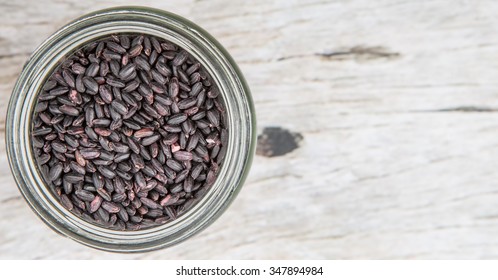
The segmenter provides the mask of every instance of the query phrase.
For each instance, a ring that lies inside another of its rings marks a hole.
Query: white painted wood
[[[148,1],[140,3],[181,14],[205,28],[229,50],[245,74],[253,93],[260,128],[273,125],[281,126],[303,135],[302,147],[285,156],[273,158],[255,157],[252,171],[242,192],[226,213],[208,229],[187,242],[172,248],[145,254],[127,255],[111,254],[90,249],[55,234],[37,218],[21,198],[9,172],[4,145],[0,146],[0,258],[66,259],[70,258],[215,259],[367,258],[371,259],[498,258],[498,173],[495,169],[498,153],[498,35],[497,1],[397,1],[393,0],[311,1]],[[48,36],[69,20],[95,9],[133,3],[133,1],[14,1],[0,0],[0,128],[3,135],[7,102],[15,80],[30,52]]]

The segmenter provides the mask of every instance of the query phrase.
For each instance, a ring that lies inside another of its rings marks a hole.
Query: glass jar
[[[6,132],[7,153],[11,169],[19,189],[34,212],[49,226],[55,231],[76,241],[91,247],[114,252],[143,252],[171,246],[183,241],[204,229],[220,216],[237,195],[248,173],[252,160],[255,144],[255,114],[249,89],[238,67],[223,47],[208,33],[193,23],[172,13],[144,7],[119,7],[95,12],[82,17],[66,25],[41,44],[25,65],[13,90],[7,113]],[[115,33],[142,33],[164,38],[186,50],[202,64],[217,85],[224,101],[227,113],[226,123],[229,133],[226,157],[215,182],[210,189],[194,207],[173,221],[157,227],[135,231],[120,231],[108,229],[85,221],[63,207],[45,184],[35,162],[30,132],[36,98],[45,81],[63,58],[83,45],[98,38]]]

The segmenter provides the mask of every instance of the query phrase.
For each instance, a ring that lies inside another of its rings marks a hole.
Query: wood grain
[[[124,255],[106,253],[90,249],[55,234],[36,217],[21,198],[8,168],[4,144],[0,148],[0,258],[53,259],[87,258],[96,259],[350,259],[387,259],[498,258],[498,173],[494,170],[498,155],[498,35],[497,1],[432,1],[362,0],[340,1],[207,1],[148,1],[140,4],[172,11],[190,19],[205,28],[225,46],[239,64],[252,90],[257,113],[259,131],[268,126],[279,126],[301,134],[303,138],[298,149],[281,157],[256,156],[247,182],[239,196],[229,209],[216,223],[189,241],[169,249],[144,254]],[[30,53],[48,36],[71,19],[96,9],[134,3],[130,1],[54,1],[0,0],[0,134],[4,134],[6,106],[15,80]]]

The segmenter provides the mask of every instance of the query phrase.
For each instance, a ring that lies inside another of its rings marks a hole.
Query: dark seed
[[[135,175],[135,182],[138,186],[140,188],[144,188],[146,185],[146,181],[142,173],[141,172],[137,172]]]
[[[115,202],[120,203],[118,202],[123,202],[127,197],[128,196],[124,193],[116,193],[112,195],[112,201]]]
[[[153,200],[143,197],[139,199],[143,204],[152,209],[158,209],[162,208],[161,205],[156,202],[153,201]]]
[[[100,57],[102,54],[102,52],[105,46],[104,42],[102,42],[104,41],[100,42],[97,46],[95,51],[96,57]]]
[[[59,197],[61,197],[61,202],[64,207],[69,210],[72,210],[74,206],[73,205],[73,204],[67,195],[63,194]]]
[[[88,201],[91,202],[95,197],[95,195],[88,191],[84,190],[76,190],[75,195],[79,198],[84,201]]]
[[[46,135],[52,132],[52,128],[48,127],[46,128],[42,128],[34,130],[32,134],[34,136],[39,136]]]
[[[57,86],[57,82],[54,80],[48,80],[43,87],[43,89],[47,91],[52,89],[56,87]]]
[[[137,130],[134,134],[135,137],[138,138],[148,137],[154,135],[154,130],[153,130],[150,128],[142,128],[144,129]]]
[[[112,94],[110,90],[107,86],[103,85],[99,86],[99,92],[101,97],[104,102],[108,104],[112,102],[113,98]]]
[[[49,154],[44,154],[40,156],[37,159],[39,163],[40,164],[42,165],[48,162],[51,158]]]
[[[100,155],[100,151],[97,150],[92,148],[88,148],[86,149],[82,149],[79,151],[82,157],[87,160],[92,159],[98,158]]]
[[[140,56],[135,58],[135,62],[138,67],[139,68],[148,72],[149,70],[150,72],[150,65],[147,60],[146,60]]]
[[[112,199],[112,198],[108,192],[107,192],[105,188],[97,188],[97,192],[103,199],[107,201],[111,201]]]
[[[112,131],[110,130],[98,127],[97,127],[94,129],[95,133],[96,133],[101,136],[106,137],[111,135]]]
[[[107,167],[105,166],[100,166],[98,169],[101,174],[105,177],[111,179],[113,179],[116,175],[116,173]]]
[[[135,90],[139,87],[140,83],[136,80],[134,80],[130,82],[124,87],[122,91],[127,93],[130,92],[134,91]],[[132,105],[134,104],[129,104]]]
[[[119,77],[122,79],[123,79],[129,76],[134,72],[136,68],[135,64],[129,64],[124,67],[123,67],[119,73]]]
[[[102,54],[102,55],[106,60],[110,61],[112,60],[117,61],[121,60],[121,58],[120,54],[117,53],[109,50],[105,48]]]
[[[93,213],[97,211],[101,205],[103,201],[102,197],[98,196],[94,196],[96,197],[91,201],[89,211],[91,213]]]
[[[126,49],[130,48],[130,40],[128,36],[124,35],[123,35],[119,37],[120,43],[122,47]]]
[[[178,172],[183,170],[183,166],[177,161],[172,159],[170,159],[166,161],[166,165],[175,171],[177,171]]]
[[[85,75],[87,76],[94,77],[98,74],[100,67],[98,63],[91,63],[87,69],[86,70]]]
[[[66,69],[62,71],[62,75],[64,79],[64,80],[67,84],[68,85],[72,88],[76,87],[75,86],[75,79],[71,73],[68,69]]]
[[[125,83],[117,79],[110,77],[109,76],[106,80],[106,83],[111,86],[119,88],[123,88],[125,87]]]
[[[151,75],[152,79],[156,81],[160,84],[162,85],[166,84],[167,80],[161,73],[153,69],[152,71],[151,69]]]
[[[53,150],[58,152],[61,153],[65,153],[67,150],[67,146],[64,144],[58,141],[55,141],[51,143],[51,145]]]
[[[186,51],[182,50],[176,55],[172,62],[172,65],[177,66],[181,65],[182,64],[186,61],[188,57],[188,53]]]
[[[65,87],[58,87],[56,88],[55,88],[49,91],[49,94],[52,96],[59,96],[64,94],[68,92],[69,90],[69,88]]]
[[[63,169],[63,167],[62,163],[59,163],[55,165],[50,169],[49,178],[50,181],[54,181],[59,178],[62,173]]]
[[[143,139],[141,143],[144,146],[148,146],[152,144],[157,142],[161,137],[159,134],[155,134],[157,135],[150,136]]]
[[[138,146],[137,142],[131,138],[127,138],[127,141],[130,149],[136,154],[138,154],[140,152],[140,148]]]
[[[107,42],[106,44],[109,49],[113,51],[118,53],[123,54],[126,52],[126,49],[124,48],[120,45],[114,42]]]
[[[128,222],[129,218],[129,215],[125,209],[126,208],[120,207],[120,209],[117,214],[120,219],[124,222]]]
[[[65,175],[64,175],[63,179],[65,180],[69,183],[78,183],[83,181],[84,179],[83,175],[74,173],[69,173]]]
[[[201,91],[203,87],[202,83],[200,82],[196,82],[198,83],[195,83],[191,90],[189,94],[191,96],[197,96]]]
[[[110,70],[109,65],[109,63],[105,61],[102,61],[100,64],[99,70],[100,74],[100,76],[104,77],[108,74]]]
[[[63,105],[59,107],[59,110],[63,113],[70,116],[79,116],[80,113],[79,110],[74,107],[67,105]]]
[[[163,206],[168,206],[173,204],[177,201],[179,197],[176,197],[176,200],[174,196],[173,198],[172,195],[167,195],[160,201],[160,205]]]
[[[177,125],[183,122],[187,119],[187,115],[182,113],[178,114],[177,114],[170,117],[167,122],[170,125]]]
[[[87,77],[83,77],[82,81],[87,90],[90,94],[96,94],[98,91],[98,83],[91,77],[85,76]]]
[[[200,164],[197,165],[192,169],[191,176],[193,179],[197,179],[201,172],[202,172],[203,168],[204,167]]]
[[[159,63],[156,64],[156,69],[159,73],[165,77],[168,77],[172,75],[172,72],[166,64],[157,62]]]
[[[219,113],[213,110],[211,110],[207,112],[207,117],[210,122],[211,122],[214,127],[219,127],[220,119]]]
[[[188,193],[192,192],[193,185],[193,181],[194,182],[192,177],[187,177],[184,181],[183,185],[183,189]]]
[[[177,183],[181,182],[186,178],[187,178],[189,171],[190,170],[183,170],[183,171],[179,173],[175,179],[175,183]],[[174,192],[173,189],[172,192]]]
[[[184,99],[179,102],[178,103],[178,108],[183,110],[186,109],[187,109],[195,105],[197,101],[196,98],[186,98],[188,99]]]
[[[158,209],[154,209],[150,210],[144,215],[150,217],[155,218],[163,216],[163,211]]]
[[[164,211],[172,220],[176,219],[176,214],[174,210],[170,207],[166,207],[164,210]]]
[[[110,218],[109,214],[106,210],[101,207],[99,207],[96,213],[99,219],[104,223],[108,223]]]
[[[179,86],[178,81],[176,77],[175,77],[170,80],[168,91],[169,95],[171,98],[175,98],[178,95],[179,91]]]
[[[111,202],[105,201],[103,201],[101,206],[107,211],[110,213],[117,213],[119,212],[121,208],[116,204]]]
[[[80,165],[76,162],[71,162],[70,165],[71,170],[75,171],[77,173],[84,175],[86,174],[86,171],[84,167]]]
[[[134,45],[136,46],[132,47],[128,53],[129,53],[129,57],[132,58],[138,56],[141,52],[143,48],[143,46],[141,45]]]
[[[192,160],[192,153],[184,151],[178,151],[174,153],[173,154],[174,158],[181,161],[185,161]]]

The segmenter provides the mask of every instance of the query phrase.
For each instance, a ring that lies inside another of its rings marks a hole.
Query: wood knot
[[[267,127],[263,129],[262,134],[258,135],[257,143],[256,154],[267,157],[272,157],[281,156],[291,152],[299,147],[299,143],[303,138],[300,133],[293,133],[286,129],[279,127]]]

